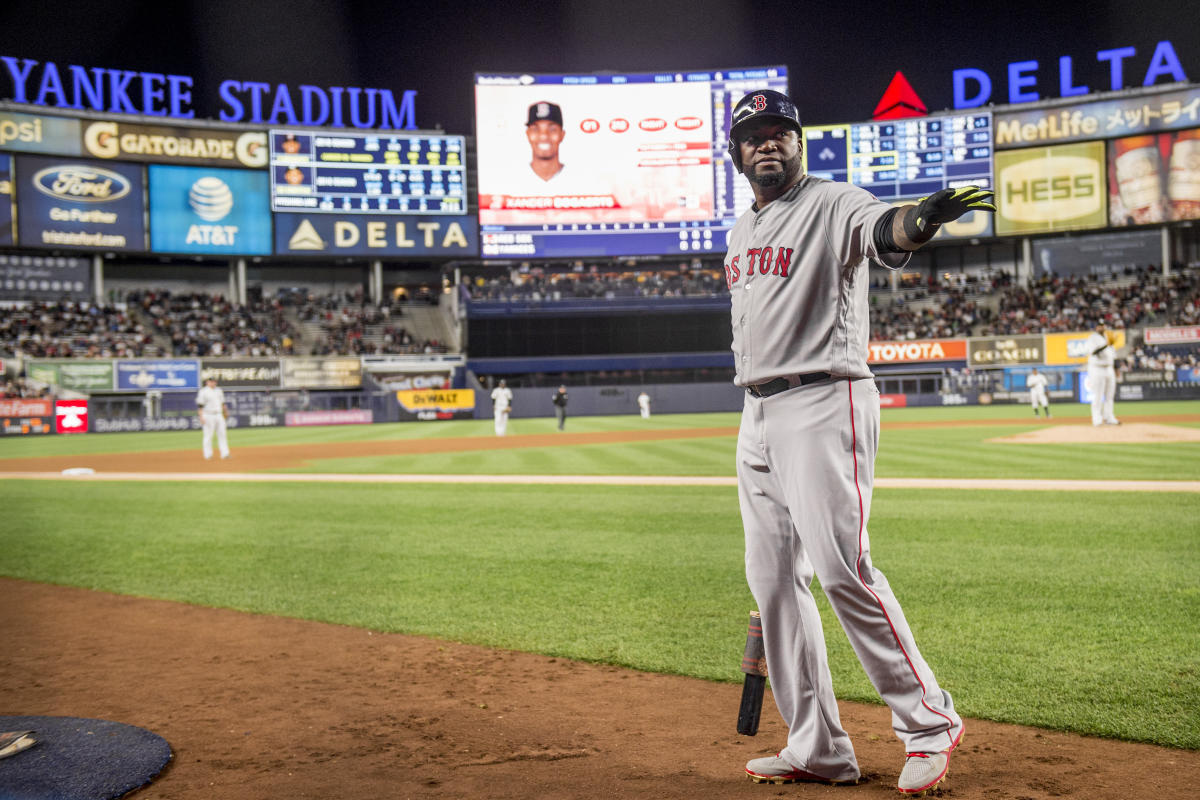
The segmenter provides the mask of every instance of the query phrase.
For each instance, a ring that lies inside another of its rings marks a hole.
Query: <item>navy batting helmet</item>
[[[737,137],[739,128],[750,121],[765,118],[777,119],[792,123],[799,135],[801,128],[801,123],[797,106],[785,95],[776,91],[764,89],[747,94],[735,105],[732,113],[728,144],[728,152],[738,172],[743,172]]]

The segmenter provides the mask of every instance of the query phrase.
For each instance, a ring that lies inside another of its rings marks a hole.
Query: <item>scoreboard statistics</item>
[[[271,204],[275,212],[315,212],[369,214],[463,214],[467,212],[465,145],[464,136],[379,133],[318,132],[310,130],[271,130],[270,137]]]
[[[804,127],[806,170],[815,176],[854,184],[868,190],[881,200],[890,201],[924,196],[941,189],[968,184],[991,188],[993,162],[992,118],[991,112],[936,116],[865,123]]]

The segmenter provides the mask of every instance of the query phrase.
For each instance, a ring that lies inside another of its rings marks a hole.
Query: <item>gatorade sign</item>
[[[55,406],[56,432],[60,434],[85,433],[88,429],[88,415],[87,400],[57,400]]]

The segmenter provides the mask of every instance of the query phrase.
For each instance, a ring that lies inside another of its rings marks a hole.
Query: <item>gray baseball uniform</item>
[[[810,585],[815,574],[874,686],[893,711],[893,728],[909,752],[937,752],[954,746],[963,724],[923,658],[884,575],[872,565],[867,531],[879,430],[879,394],[866,363],[869,330],[867,258],[897,269],[907,263],[907,254],[880,254],[871,234],[889,207],[859,188],[806,175],[782,196],[741,216],[731,233],[725,265],[731,296],[736,383],[747,388],[737,447],[739,498],[745,533],[747,579],[758,605],[774,697],[790,733],[781,757],[805,771],[834,780],[856,780],[860,773],[850,740],[840,724],[819,616]]]

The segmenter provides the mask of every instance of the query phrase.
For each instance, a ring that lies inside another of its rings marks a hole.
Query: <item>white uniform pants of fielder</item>
[[[498,409],[494,410],[494,425],[495,435],[500,436],[505,436],[509,417],[509,410],[507,409]]]
[[[1093,425],[1098,426],[1104,424],[1116,424],[1117,420],[1114,414],[1114,401],[1116,390],[1116,379],[1114,367],[1097,367],[1089,367],[1087,375],[1088,387],[1091,393],[1091,412]]]
[[[227,458],[230,454],[227,438],[227,430],[226,421],[220,413],[206,414],[202,428],[203,432],[202,445],[204,459],[211,459],[213,453],[212,440],[215,432],[221,458]]]
[[[873,685],[891,709],[894,730],[908,752],[936,752],[950,748],[963,729],[949,693],[943,691],[920,654],[900,606],[883,574],[872,566],[867,528],[879,431],[879,392],[873,381],[842,379],[798,387],[767,398],[746,397],[737,446],[739,498],[745,531],[747,579],[761,614],[766,655],[774,699],[789,730],[787,745],[780,755],[794,766],[832,780],[853,780],[861,776],[851,741],[841,725],[831,679],[821,621],[810,585],[815,574]]]

